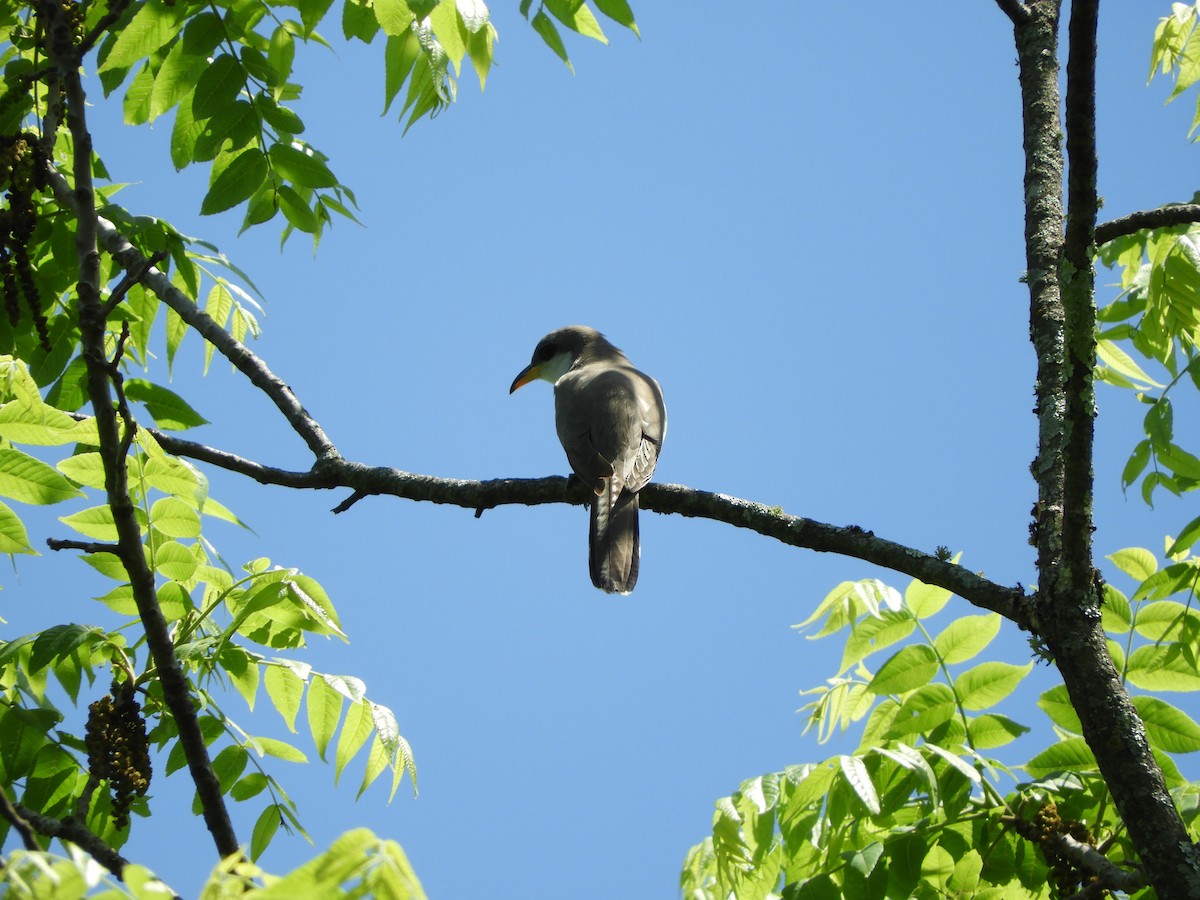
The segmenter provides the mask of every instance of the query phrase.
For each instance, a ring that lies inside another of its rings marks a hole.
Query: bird
[[[635,368],[620,350],[595,328],[573,324],[549,333],[537,343],[530,363],[513,380],[509,394],[534,380],[544,380],[554,385],[556,431],[574,474],[593,491],[589,522],[589,572],[593,585],[608,593],[629,594],[637,583],[640,560],[638,492],[649,482],[657,463],[667,429],[667,416],[661,387],[656,380]]]

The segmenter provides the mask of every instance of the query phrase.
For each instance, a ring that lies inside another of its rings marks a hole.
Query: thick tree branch
[[[1065,112],[1066,142],[1068,157],[1067,213],[1063,250],[1062,283],[1067,361],[1064,477],[1063,568],[1059,575],[1068,579],[1062,590],[1081,598],[1093,590],[1095,580],[1092,563],[1093,503],[1093,455],[1095,400],[1093,377],[1096,355],[1093,250],[1093,236],[1098,212],[1095,85],[1098,0],[1073,0],[1071,7]],[[1094,602],[1098,608],[1102,597],[1095,595]]]
[[[113,403],[112,384],[115,375],[105,355],[107,324],[100,295],[100,260],[97,241],[97,219],[92,181],[92,140],[85,121],[86,98],[79,72],[81,60],[72,46],[70,26],[60,5],[50,0],[41,5],[55,63],[65,91],[66,120],[74,145],[74,185],[59,198],[77,215],[76,246],[79,262],[78,296],[82,351],[87,370],[87,390],[96,420],[105,474],[107,501],[117,529],[119,554],[129,576],[135,602],[145,630],[147,644],[162,683],[164,701],[174,717],[191,774],[203,807],[203,816],[222,857],[238,852],[238,843],[204,741],[186,679],[176,657],[167,622],[157,601],[154,576],[145,559],[140,528],[129,492],[125,453],[131,433],[128,421],[124,430]]]
[[[15,812],[33,831],[46,836],[69,842],[83,849],[119,879],[129,862],[81,823],[71,818],[56,819],[16,803],[12,805]]]
[[[1062,186],[1063,160],[1059,144],[1060,131],[1057,50],[1058,0],[1036,0],[1030,4],[1031,15],[1028,22],[1015,28],[1019,65],[1023,115],[1025,234],[1028,284],[1031,298],[1030,333],[1038,361],[1036,387],[1038,426],[1038,452],[1032,467],[1038,487],[1038,500],[1034,510],[1034,543],[1038,551],[1038,572],[1053,571],[1061,559],[1065,430],[1064,422],[1066,373],[1064,347],[1065,316],[1059,282],[1059,266],[1063,231]]]
[[[714,520],[749,529],[794,547],[838,553],[876,564],[947,589],[978,606],[1000,613],[1025,630],[1032,630],[1028,601],[1023,588],[1002,586],[949,561],[879,537],[857,526],[837,526],[783,513],[780,509],[722,494],[700,491],[682,485],[648,484],[639,494],[641,508],[646,510]],[[251,477],[260,483],[313,489],[348,488],[355,492],[333,510],[340,513],[365,496],[382,495],[457,506],[477,512],[505,505],[535,505],[566,502],[581,505],[588,501],[588,492],[565,478],[473,480],[437,478],[388,467],[374,467],[337,457],[319,462],[306,472],[272,468],[223,451],[157,431],[151,431],[161,447],[172,454],[199,460]]]
[[[30,825],[20,814],[4,790],[0,787],[0,817],[9,822],[9,823],[21,838],[22,844],[26,850],[36,851],[41,849],[34,836],[34,832]]]
[[[996,0],[997,6],[1005,13],[1015,26],[1025,23],[1030,18],[1030,10],[1026,5],[1018,0]]]
[[[1031,301],[1031,336],[1039,362],[1036,389],[1040,447],[1032,470],[1039,488],[1034,530],[1039,576],[1035,621],[1062,675],[1087,740],[1146,871],[1161,900],[1193,896],[1188,880],[1200,872],[1195,852],[1148,745],[1145,730],[1109,655],[1099,613],[1102,586],[1092,560],[1092,418],[1094,414],[1093,366],[1095,354],[1092,246],[1097,206],[1094,94],[1097,0],[1073,1],[1068,68],[1067,141],[1071,156],[1068,215],[1062,215],[1063,165],[1060,144],[1057,44],[1059,0],[1029,0],[1030,19],[1015,28],[1024,118],[1026,243]]]
[[[1070,835],[1064,833],[1056,835],[1056,842],[1061,853],[1071,859],[1081,868],[1099,877],[1104,888],[1132,893],[1146,886],[1147,880],[1141,873],[1130,871],[1120,867],[1109,859],[1095,847],[1077,840]]]
[[[1159,208],[1134,212],[1122,217],[1096,225],[1094,240],[1097,245],[1102,245],[1120,237],[1142,230],[1200,223],[1200,204],[1191,203],[1164,206]]]

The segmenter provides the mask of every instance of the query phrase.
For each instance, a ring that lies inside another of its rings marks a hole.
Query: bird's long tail
[[[622,489],[616,479],[608,479],[591,505],[589,536],[589,568],[592,581],[595,586],[609,593],[629,594],[637,582],[640,558],[638,511],[638,494]]]

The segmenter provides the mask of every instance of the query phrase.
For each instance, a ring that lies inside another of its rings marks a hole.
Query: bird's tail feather
[[[609,593],[629,594],[633,589],[638,577],[640,550],[638,515],[638,494],[629,491],[621,490],[615,479],[610,479],[605,489],[595,497],[591,506],[589,536],[589,568],[592,581],[595,586]]]

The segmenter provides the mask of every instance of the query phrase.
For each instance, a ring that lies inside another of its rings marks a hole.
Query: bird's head
[[[536,346],[530,364],[523,369],[514,380],[510,388],[510,393],[535,380],[544,380],[553,384],[569,371],[580,357],[600,347],[615,349],[608,342],[601,333],[590,327],[574,325],[561,328],[543,337]]]

